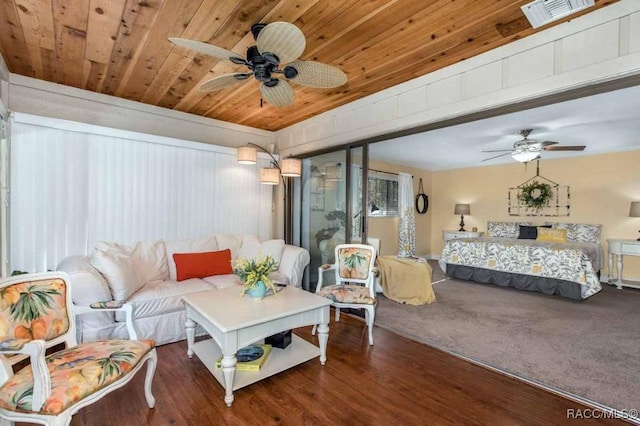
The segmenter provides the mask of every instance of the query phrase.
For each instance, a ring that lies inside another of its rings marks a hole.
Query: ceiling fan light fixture
[[[242,147],[237,147],[237,162],[241,164],[257,164],[257,149],[253,147],[247,146]]]
[[[534,151],[520,151],[518,152],[513,152],[511,156],[515,160],[524,163],[528,162],[538,157],[539,153]]]
[[[284,76],[288,79],[292,79],[296,77],[298,74],[298,70],[294,67],[289,65],[284,67],[283,72]]]
[[[276,66],[279,65],[280,61],[278,57],[278,56],[273,53],[269,52],[263,52],[262,55],[263,58],[266,62]]]

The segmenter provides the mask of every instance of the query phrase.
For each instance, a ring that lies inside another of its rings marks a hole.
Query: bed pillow
[[[552,242],[563,243],[567,242],[567,229],[552,228],[548,228],[540,227],[538,229],[538,234],[536,239],[537,241]]]
[[[553,228],[562,229],[567,229],[567,240],[570,241],[575,242],[600,243],[601,239],[601,233],[602,225],[596,224],[566,223],[553,223]]]
[[[527,239],[536,240],[538,233],[538,228],[540,227],[547,228],[551,228],[551,225],[533,226],[523,225],[519,225],[519,230],[518,239]]]
[[[191,278],[202,278],[215,275],[227,275],[233,273],[231,262],[231,249],[218,251],[194,253],[174,253],[173,257],[176,267],[176,281],[182,281]]]
[[[487,232],[490,237],[503,238],[518,238],[519,230],[519,225],[531,225],[531,222],[507,222],[487,221]]]

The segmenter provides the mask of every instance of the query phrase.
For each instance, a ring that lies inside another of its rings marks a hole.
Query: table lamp
[[[628,217],[640,217],[640,201],[635,201],[637,202],[631,202],[630,207],[629,213]],[[636,240],[640,241],[640,237]]]
[[[465,232],[464,225],[464,215],[470,215],[470,205],[468,204],[456,204],[454,210],[454,214],[459,215],[457,214],[461,215],[460,227],[459,231]]]

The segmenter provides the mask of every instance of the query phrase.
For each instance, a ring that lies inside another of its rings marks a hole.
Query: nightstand
[[[640,256],[640,241],[629,239],[608,239],[609,263],[609,283],[616,285],[617,289],[622,289],[623,286],[633,288],[640,289],[640,282],[636,281],[635,282],[623,281],[622,277],[623,261],[623,255]],[[614,280],[613,273],[614,254],[617,258],[617,276]]]
[[[444,230],[443,233],[443,239],[446,241],[452,239],[475,238],[484,236],[484,232],[461,231]]]

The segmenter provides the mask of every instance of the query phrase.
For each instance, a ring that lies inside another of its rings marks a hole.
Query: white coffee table
[[[195,353],[213,375],[225,388],[225,403],[230,407],[234,399],[233,391],[319,356],[322,366],[326,361],[330,300],[294,287],[286,287],[275,296],[268,296],[262,299],[246,296],[240,297],[241,288],[235,287],[193,293],[183,297],[187,311],[186,329],[188,344],[188,355],[190,359]],[[274,348],[259,372],[236,372],[236,353],[239,349],[254,343],[266,337],[289,329],[318,323],[319,348],[293,334],[291,344],[285,349]],[[195,342],[195,324],[201,325],[212,338]],[[222,354],[221,368],[216,368],[215,364]]]

